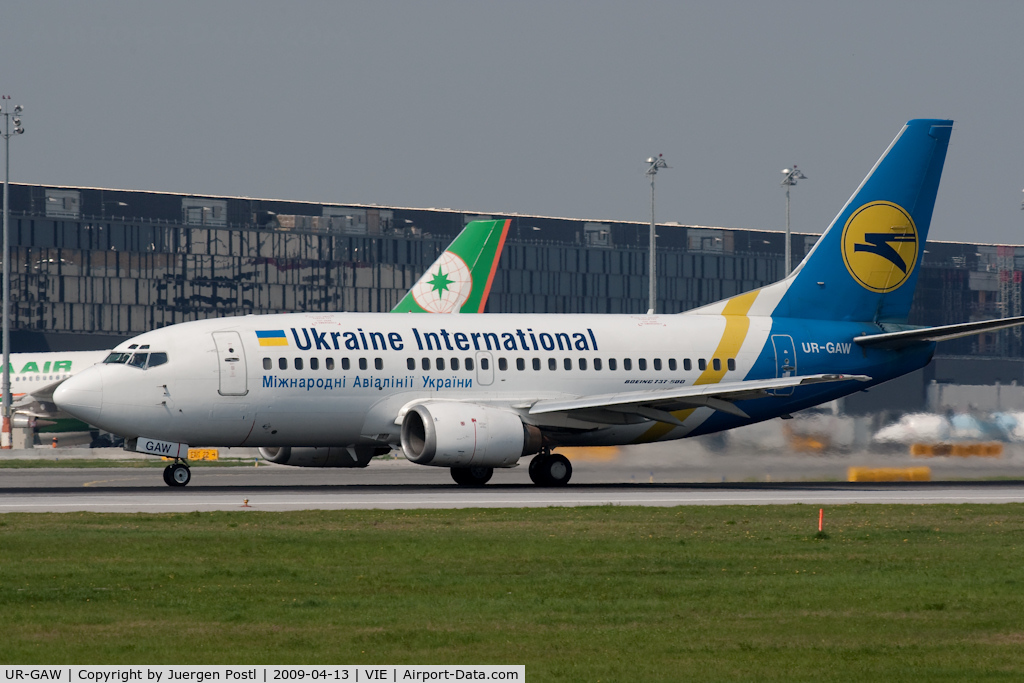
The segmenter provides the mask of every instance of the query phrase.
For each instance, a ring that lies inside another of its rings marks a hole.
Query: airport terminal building
[[[600,221],[520,215],[487,216],[446,209],[422,209],[19,184],[10,185],[12,352],[107,348],[132,335],[171,324],[210,317],[301,311],[389,311],[468,221],[481,217],[511,218],[511,226],[487,306],[487,312],[530,313],[643,313],[647,311],[648,227],[646,223]],[[658,313],[679,312],[774,282],[783,276],[784,236],[781,232],[668,224],[658,224]],[[929,241],[926,247],[910,322],[935,325],[1022,314],[1023,247]],[[950,381],[965,384],[964,367],[1005,384],[1024,384],[1024,345],[1019,328],[939,344],[939,357],[917,382]],[[812,247],[818,235],[792,235],[794,264]]]

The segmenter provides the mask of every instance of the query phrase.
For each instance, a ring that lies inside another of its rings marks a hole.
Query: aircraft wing
[[[636,391],[590,396],[574,399],[541,400],[534,403],[528,411],[532,416],[554,413],[574,413],[586,420],[616,422],[615,416],[633,415],[642,418],[682,426],[682,422],[670,413],[674,410],[702,407],[707,407],[744,418],[749,417],[743,410],[734,405],[735,401],[770,397],[769,391],[821,383],[852,381],[870,381],[870,377],[862,375],[819,374],[812,375],[676,387],[643,391]]]
[[[915,329],[861,336],[852,340],[859,345],[867,347],[876,346],[881,348],[896,349],[916,344],[949,340],[989,331],[1024,325],[1024,316],[1006,318]]]

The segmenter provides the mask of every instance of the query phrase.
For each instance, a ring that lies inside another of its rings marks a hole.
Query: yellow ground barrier
[[[559,448],[557,452],[563,455],[571,461],[579,461],[606,462],[616,459],[620,453],[619,447],[609,446],[611,447],[575,447]]]
[[[944,443],[934,444],[916,443],[910,445],[910,454],[914,457],[932,457],[943,456],[966,457],[989,457],[998,458],[1002,456],[1004,448],[1001,442],[987,442],[985,443]]]
[[[929,467],[893,468],[881,468],[849,467],[848,472],[848,481],[855,482],[915,481],[931,481],[931,471]]]

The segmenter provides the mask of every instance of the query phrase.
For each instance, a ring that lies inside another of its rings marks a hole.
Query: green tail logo
[[[465,313],[483,313],[511,220],[502,220],[470,222],[442,255],[427,270],[392,312]]]

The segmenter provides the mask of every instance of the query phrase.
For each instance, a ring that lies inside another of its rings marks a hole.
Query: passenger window
[[[466,358],[465,361],[464,366],[467,371],[471,371],[474,370],[474,362],[472,358]],[[505,359],[500,359],[499,364],[504,360]],[[508,368],[502,367],[503,370]]]
[[[631,359],[627,358],[623,359],[623,367],[624,371],[629,371],[633,368],[632,367]]]
[[[502,357],[498,361],[498,367],[500,371],[508,371],[508,364],[507,359]]]
[[[382,370],[383,368],[383,362],[382,358],[375,358],[374,363],[375,369],[378,370]]]
[[[444,370],[445,368],[445,363],[443,358],[437,358],[436,361],[435,366],[437,370]]]
[[[168,359],[167,353],[163,352],[155,352],[150,354],[149,360],[147,368],[151,368],[157,366],[167,363]],[[269,362],[269,358],[265,360]]]
[[[319,359],[314,357],[310,359],[310,369],[313,370],[318,370],[319,368]]]
[[[556,370],[557,368],[557,363],[556,359],[552,358],[548,358],[548,369],[552,371]]]
[[[325,359],[325,366],[327,370],[335,370],[335,362],[332,356]]]
[[[451,370],[455,371],[459,370],[460,365],[459,363],[459,359],[457,358],[453,358],[452,357],[450,366]]]
[[[541,362],[539,358],[533,358],[532,361],[532,365],[534,370],[537,371],[541,370]]]
[[[608,370],[613,371],[617,370],[617,363],[616,359],[612,358],[611,358],[609,359],[608,360]]]
[[[358,359],[359,369],[362,370],[366,370],[368,366],[367,363],[367,359],[365,358],[360,358]]]
[[[480,365],[482,370],[488,370],[489,368],[489,360],[486,358],[481,358],[481,360]]]
[[[411,370],[415,370],[416,366],[415,359],[411,358],[407,358],[407,369]]]
[[[517,358],[516,360],[516,364],[517,370],[521,371],[525,370],[525,360],[522,358]]]
[[[349,370],[350,368],[350,362],[349,358],[346,357],[341,359],[341,366],[343,370]]]
[[[676,359],[673,358],[668,360],[668,366],[670,371],[675,371],[677,370],[677,366]]]
[[[587,368],[587,361],[585,358],[582,358],[578,359],[578,365],[580,370],[586,370]]]
[[[569,358],[565,358],[563,362],[563,367],[564,365],[565,370],[571,370],[572,368],[572,360]]]
[[[729,371],[735,371],[736,368],[736,364],[735,359],[731,358],[727,360],[727,367]]]
[[[296,357],[294,360],[294,368],[297,370],[301,370],[304,368],[303,359],[300,357]]]
[[[647,369],[647,364],[646,359],[642,358],[638,360],[638,370],[639,370],[643,371]]]
[[[712,363],[714,371],[721,371],[721,359],[717,358],[712,359]]]
[[[132,366],[140,368],[144,368],[149,354],[147,353],[135,353],[129,361],[128,364]]]
[[[423,358],[421,361],[421,368],[426,371],[431,369],[430,366],[430,362],[429,358]]]
[[[690,371],[692,368],[692,364],[690,359],[686,358],[685,360],[684,358],[683,365],[684,371]]]
[[[595,358],[593,362],[593,366],[594,370],[599,371],[602,369],[602,360],[599,358]]]
[[[269,357],[265,357],[264,359],[263,357],[263,368],[266,370],[270,370],[273,366],[272,361]]]
[[[662,368],[662,360],[657,358],[653,360],[653,366],[655,371],[660,371]]]
[[[280,370],[287,370],[288,366],[287,359],[282,357],[283,358],[279,358],[278,365]]]
[[[699,359],[698,362],[698,366],[699,370],[703,371],[706,370],[707,364],[705,359]]]

